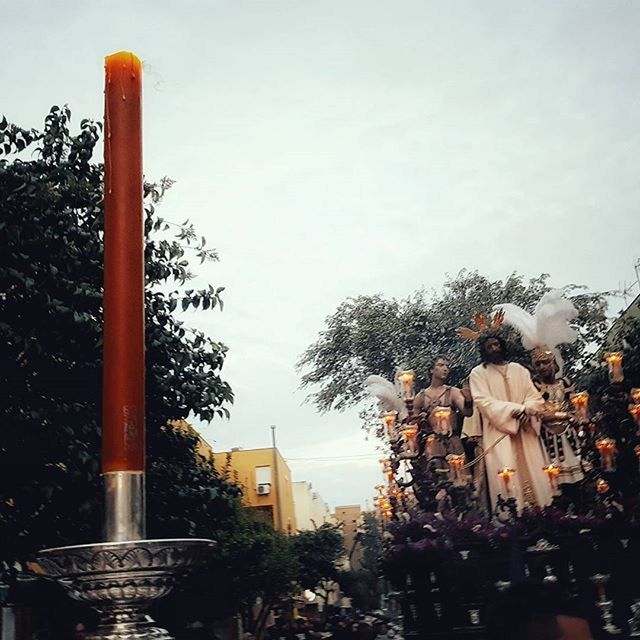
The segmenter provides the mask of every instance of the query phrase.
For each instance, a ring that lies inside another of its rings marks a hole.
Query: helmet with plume
[[[532,314],[514,304],[506,303],[497,305],[493,308],[504,313],[504,323],[516,329],[520,334],[523,347],[532,351],[532,359],[534,363],[545,359],[554,358],[558,365],[561,376],[563,363],[558,347],[559,344],[572,343],[577,339],[577,331],[569,325],[569,321],[577,317],[578,313],[572,302],[564,297],[563,291],[555,289],[545,293],[537,304]]]

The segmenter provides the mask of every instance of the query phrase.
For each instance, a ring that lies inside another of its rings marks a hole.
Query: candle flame
[[[406,370],[404,371],[400,371],[397,375],[397,379],[401,382],[406,384],[412,382],[414,379],[415,375],[413,371],[411,370]]]
[[[381,414],[381,418],[384,423],[387,427],[393,426],[395,423],[398,415],[397,411],[388,411]]]
[[[572,404],[576,408],[581,408],[587,405],[589,401],[589,394],[586,390],[581,392],[578,392],[571,395],[570,399]]]
[[[416,435],[418,431],[418,427],[415,425],[407,425],[403,427],[402,427],[401,431],[402,435],[408,438],[412,438]]]
[[[543,467],[543,471],[548,475],[550,479],[553,478],[557,477],[560,473],[560,469],[556,466],[554,464],[550,464],[547,466]]]

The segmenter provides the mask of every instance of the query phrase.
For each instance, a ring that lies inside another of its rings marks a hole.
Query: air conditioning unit
[[[270,492],[271,485],[268,483],[262,483],[264,484],[259,484],[257,487],[257,491],[258,495],[268,495]]]

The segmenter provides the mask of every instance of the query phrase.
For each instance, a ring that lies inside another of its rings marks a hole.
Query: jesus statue
[[[540,444],[539,434],[533,425],[540,423],[530,420],[544,409],[544,401],[540,393],[533,383],[528,370],[519,364],[508,361],[506,343],[500,335],[488,332],[478,338],[482,363],[473,369],[470,376],[471,394],[481,422],[483,444],[491,503],[494,509],[499,495],[506,499],[514,497],[519,512],[526,505],[549,505],[552,501],[552,489],[544,472],[545,460]]]

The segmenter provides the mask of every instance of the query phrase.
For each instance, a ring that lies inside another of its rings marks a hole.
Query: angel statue
[[[557,345],[574,343],[577,338],[577,331],[569,325],[569,321],[577,317],[578,313],[573,303],[565,298],[561,290],[551,290],[542,297],[531,314],[516,305],[507,303],[496,306],[504,312],[504,323],[515,328],[520,334],[523,347],[530,351],[533,370],[533,382],[542,395],[544,406],[536,419],[541,426],[540,437],[548,463],[558,468],[556,482],[567,497],[576,499],[577,484],[583,479],[580,456],[580,445],[575,424],[571,418],[570,394],[575,390],[569,379],[563,376],[563,361]]]

